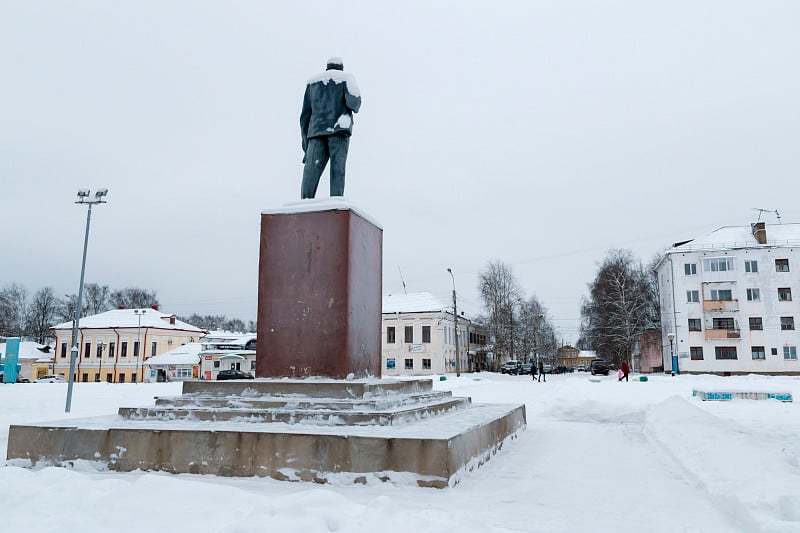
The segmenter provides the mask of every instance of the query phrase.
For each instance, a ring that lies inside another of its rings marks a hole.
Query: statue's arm
[[[357,86],[354,78],[350,75],[345,85],[345,103],[348,109],[357,114],[361,105],[361,100],[360,91]]]
[[[304,152],[307,148],[308,132],[312,112],[310,98],[310,88],[307,84],[304,96],[303,105],[300,117],[300,122],[302,142],[302,148]]]

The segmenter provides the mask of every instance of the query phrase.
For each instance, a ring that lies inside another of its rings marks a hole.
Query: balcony
[[[738,298],[733,300],[703,300],[703,310],[706,312],[721,312],[738,311],[739,309]]]
[[[708,340],[741,339],[740,329],[705,329],[705,338]]]

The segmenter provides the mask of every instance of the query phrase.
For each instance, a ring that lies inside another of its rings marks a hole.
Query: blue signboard
[[[15,383],[17,379],[18,361],[19,356],[20,338],[8,338],[6,341],[6,350],[3,368],[4,373],[3,378],[3,383]]]

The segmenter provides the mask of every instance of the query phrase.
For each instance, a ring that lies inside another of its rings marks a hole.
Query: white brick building
[[[660,294],[662,326],[662,349],[665,370],[674,369],[675,355],[680,372],[729,374],[746,373],[800,374],[800,363],[797,352],[800,342],[797,323],[800,319],[800,224],[784,224],[766,225],[762,222],[750,226],[723,227],[699,239],[673,244],[656,267]],[[669,334],[674,336],[670,353]]]
[[[382,376],[413,375],[426,375],[456,372],[455,332],[452,308],[447,308],[428,292],[384,296],[382,304]],[[467,342],[470,323],[465,317],[459,315],[458,322],[460,369],[463,373],[468,371],[469,363]]]

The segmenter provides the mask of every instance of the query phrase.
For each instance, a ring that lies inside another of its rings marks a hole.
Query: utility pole
[[[456,367],[456,371],[457,377],[460,377],[460,361],[458,341],[458,319],[457,308],[456,291],[454,277],[453,273],[450,267],[446,269],[450,274],[452,279],[453,287],[453,303],[454,317],[455,339]]]

